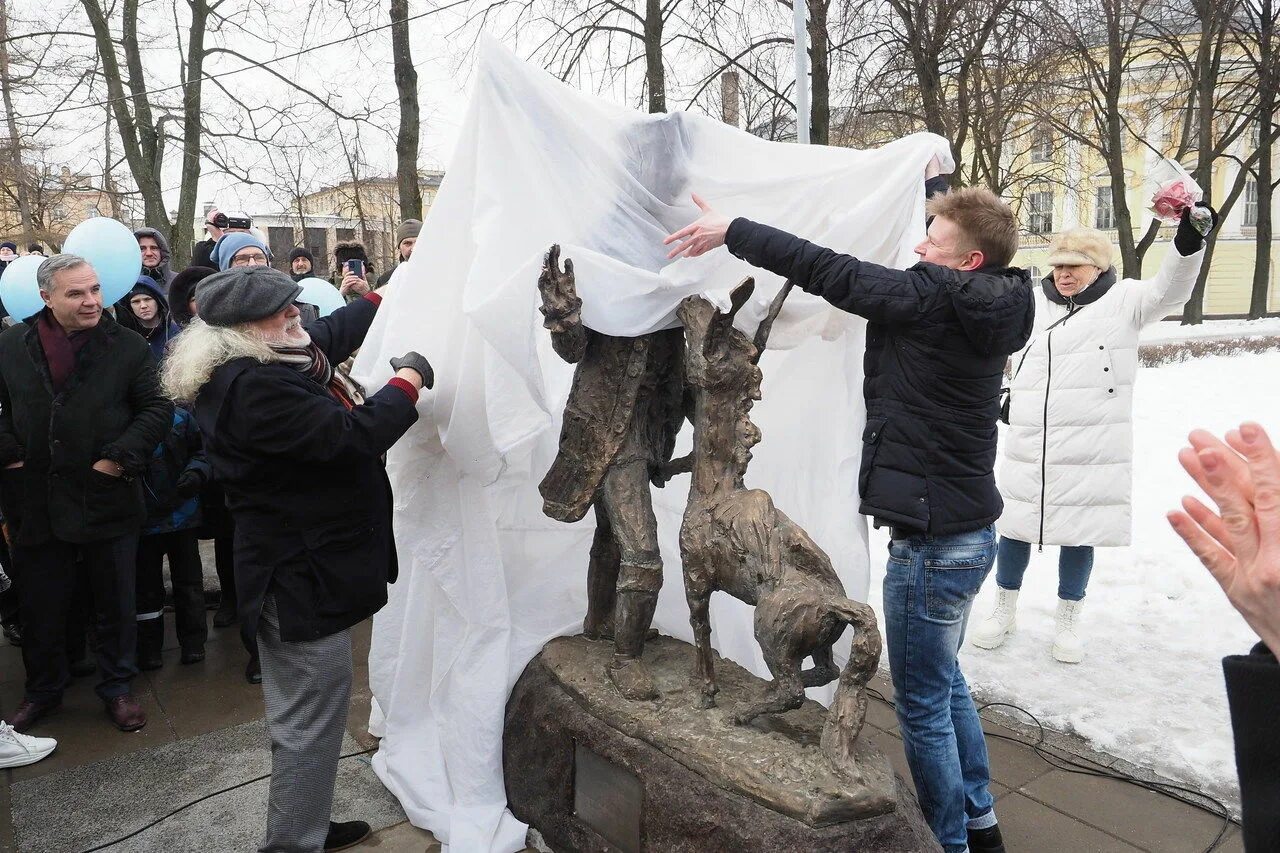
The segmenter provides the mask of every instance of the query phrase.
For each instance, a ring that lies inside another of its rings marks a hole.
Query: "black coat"
[[[396,579],[397,566],[392,527],[392,495],[381,457],[418,419],[414,403],[404,391],[388,385],[349,412],[323,386],[290,367],[242,357],[220,366],[195,399],[195,412],[215,478],[222,486],[235,523],[235,570],[238,602],[245,638],[255,637],[263,598],[269,591],[276,597],[283,640],[312,640],[341,631],[372,615],[387,602],[386,584]],[[361,344],[377,310],[374,302],[362,298],[308,327],[314,341],[336,365],[342,362]]]
[[[1274,655],[1260,642],[1249,656],[1229,656],[1223,661],[1234,739],[1242,807],[1244,845],[1247,853],[1274,853],[1280,849],[1280,668]]]
[[[963,272],[922,262],[906,270],[894,270],[837,253],[778,230],[740,218],[732,222],[725,241],[732,254],[789,279],[803,289],[868,320],[864,391],[868,411],[859,481],[862,513],[893,526],[939,535],[969,531],[994,523],[1004,509],[994,478],[1000,388],[1007,357],[1024,346],[1032,331],[1035,304],[1028,274],[1015,268]]]
[[[76,365],[61,393],[55,395],[36,324],[19,323],[0,334],[0,467],[23,459],[23,468],[3,470],[6,518],[17,527],[17,543],[26,546],[39,545],[53,538],[72,543],[98,542],[138,531],[145,518],[141,476],[153,451],[171,428],[173,405],[159,390],[155,364],[145,340],[104,314],[77,356]],[[104,458],[120,463],[126,475],[117,478],[97,471],[91,465]]]

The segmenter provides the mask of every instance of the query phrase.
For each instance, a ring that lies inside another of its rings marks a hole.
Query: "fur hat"
[[[169,297],[172,318],[181,326],[185,326],[192,318],[189,309],[189,303],[199,282],[216,273],[215,269],[202,266],[192,266],[177,274],[169,286]]]
[[[1047,261],[1048,266],[1067,266],[1090,265],[1105,271],[1111,268],[1113,252],[1110,238],[1102,232],[1092,228],[1080,227],[1063,232],[1052,243]]]

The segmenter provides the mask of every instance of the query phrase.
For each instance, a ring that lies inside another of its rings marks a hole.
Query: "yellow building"
[[[1111,181],[1104,162],[1096,151],[1077,142],[1059,139],[1048,128],[1040,127],[1031,132],[1028,150],[1011,159],[1011,169],[1021,177],[1019,194],[1010,200],[1023,226],[1022,248],[1014,262],[1039,274],[1049,273],[1045,263],[1050,242],[1057,233],[1080,225],[1116,233]],[[1127,202],[1132,216],[1135,243],[1146,233],[1154,218],[1148,209],[1162,155],[1174,154],[1184,112],[1169,109],[1169,86],[1185,83],[1155,72],[1152,65],[1134,71],[1123,109],[1128,126],[1141,129],[1143,139],[1132,138],[1124,157]],[[1220,225],[1205,294],[1204,313],[1206,317],[1245,316],[1249,310],[1255,262],[1257,210],[1256,182],[1248,180],[1244,191]],[[1215,163],[1211,199],[1217,207],[1230,192],[1239,174],[1239,164],[1255,151],[1258,138],[1256,129],[1240,135],[1229,151],[1232,158],[1221,158]],[[1154,275],[1174,235],[1174,227],[1162,227],[1156,240],[1143,257],[1142,276]],[[1276,267],[1280,254],[1273,240],[1269,310],[1280,311],[1280,288],[1275,287]],[[1118,243],[1113,238],[1117,270],[1121,267]],[[1194,168],[1193,158],[1183,163],[1188,172]]]

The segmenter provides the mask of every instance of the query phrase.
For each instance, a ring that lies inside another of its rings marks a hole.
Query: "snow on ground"
[[[1140,370],[1135,395],[1134,534],[1131,548],[1098,549],[1084,610],[1087,658],[1077,666],[1058,664],[1051,655],[1057,576],[1057,548],[1035,554],[1023,584],[1017,632],[1002,648],[988,653],[966,644],[961,654],[962,667],[981,700],[1013,702],[1029,710],[1050,728],[1078,734],[1103,751],[1216,795],[1238,809],[1238,795],[1221,657],[1245,652],[1258,640],[1226,600],[1217,584],[1169,527],[1164,514],[1196,488],[1175,459],[1190,429],[1203,426],[1218,435],[1246,420],[1256,420],[1280,437],[1280,394],[1275,393],[1275,377],[1280,376],[1280,352],[1208,358]],[[885,531],[872,531],[872,602],[879,610],[887,536]],[[994,569],[976,602],[970,624],[987,616],[995,602]]]
[[[1185,326],[1178,321],[1164,321],[1144,329],[1140,336],[1140,343],[1145,344],[1162,344],[1197,339],[1280,336],[1280,318],[1266,318],[1257,320],[1210,320],[1197,325]]]

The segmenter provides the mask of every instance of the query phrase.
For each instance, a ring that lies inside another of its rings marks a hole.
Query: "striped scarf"
[[[357,400],[363,396],[360,389],[340,371],[334,369],[325,353],[312,342],[305,347],[295,347],[275,346],[271,347],[280,362],[297,370],[314,381],[327,388],[331,395],[349,411],[355,407]]]

